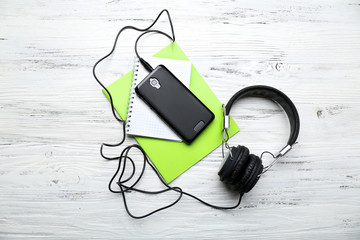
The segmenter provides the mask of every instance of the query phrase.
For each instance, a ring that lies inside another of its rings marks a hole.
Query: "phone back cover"
[[[179,81],[167,68],[159,64],[135,89],[136,93],[187,143],[191,143],[210,123],[214,119],[214,115],[196,96],[192,94],[190,90]],[[153,87],[150,83],[154,78],[158,80],[160,87]]]

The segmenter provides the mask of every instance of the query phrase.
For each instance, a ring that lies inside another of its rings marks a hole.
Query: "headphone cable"
[[[165,182],[153,164],[150,162],[141,146],[136,144],[125,147],[119,156],[113,157],[108,157],[103,153],[104,147],[117,147],[124,143],[126,136],[125,127],[127,123],[116,114],[111,93],[99,79],[96,74],[96,67],[100,63],[111,55],[112,55],[116,47],[119,36],[125,29],[130,29],[143,32],[137,39],[135,43],[135,53],[144,67],[151,72],[153,69],[151,65],[138,55],[137,45],[140,38],[146,34],[151,33],[158,33],[170,38],[174,43],[175,37],[172,21],[168,10],[164,9],[159,14],[152,24],[146,28],[143,29],[132,26],[124,26],[117,34],[113,46],[110,52],[95,63],[92,70],[94,78],[98,83],[106,92],[109,98],[113,115],[116,120],[122,124],[123,130],[123,137],[119,143],[113,144],[102,143],[100,149],[100,153],[103,158],[107,160],[118,160],[118,164],[117,169],[109,182],[108,187],[109,190],[114,193],[119,193],[122,195],[125,208],[128,215],[135,219],[139,219],[147,217],[157,212],[164,210],[177,204],[184,195],[192,198],[210,207],[217,209],[232,209],[236,208],[240,205],[243,194],[239,194],[239,200],[235,205],[227,207],[214,205],[207,202],[189,193],[184,191],[179,186],[172,187]],[[179,193],[179,195],[177,199],[171,203],[146,214],[138,216],[132,214],[128,206],[126,198],[126,193],[131,191],[134,191],[146,194],[160,194],[165,192],[172,191]],[[147,163],[154,171],[161,182],[165,187],[163,190],[151,191],[135,188],[136,185],[140,180],[144,173],[146,165]],[[143,165],[140,174],[133,184],[129,186],[124,184],[133,179],[136,171],[135,163],[129,155],[129,151],[133,148],[136,148],[141,151],[143,158]],[[164,12],[167,13],[172,33],[172,37],[164,32],[157,30],[150,30]],[[132,168],[132,172],[129,177],[123,180],[126,167],[128,160],[130,163]],[[117,184],[121,190],[116,190],[112,189],[112,183],[120,171],[120,173]]]

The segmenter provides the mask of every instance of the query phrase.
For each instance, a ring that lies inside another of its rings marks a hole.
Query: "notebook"
[[[131,88],[126,123],[126,130],[127,134],[148,137],[157,138],[181,142],[183,140],[152,110],[135,92],[135,87],[150,73],[140,64],[138,58],[135,61],[135,66]],[[191,63],[188,61],[169,59],[165,58],[152,57],[147,60],[153,68],[161,64],[167,67],[186,87],[190,88],[191,67]]]
[[[222,141],[223,113],[221,103],[192,64],[190,86],[190,90],[214,113],[215,118],[209,126],[189,145],[183,142],[178,142],[137,136],[135,138],[142,147],[147,155],[163,178],[168,183],[172,181],[192,166],[211,152],[216,148],[221,145]],[[113,97],[114,107],[122,118],[126,118],[129,97],[133,73],[132,70],[111,84],[107,87]],[[167,46],[153,56],[158,57],[190,61],[175,41]],[[229,137],[233,136],[240,129],[230,116],[230,129],[228,129]],[[221,159],[219,159],[219,167],[221,163]],[[106,92],[103,91],[107,97]]]

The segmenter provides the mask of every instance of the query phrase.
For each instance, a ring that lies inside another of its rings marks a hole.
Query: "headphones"
[[[242,89],[232,96],[226,105],[226,107],[223,107],[224,113],[223,146],[224,144],[229,150],[224,159],[221,167],[218,173],[220,180],[226,184],[231,189],[243,194],[249,192],[255,185],[261,176],[275,164],[277,160],[291,150],[293,145],[296,143],[300,128],[300,119],[296,108],[292,101],[281,91],[272,87],[260,85],[256,85]],[[239,145],[236,147],[229,147],[225,138],[226,134],[226,130],[230,127],[230,118],[229,116],[233,103],[245,97],[260,97],[269,99],[279,104],[285,112],[290,122],[290,135],[285,147],[280,150],[278,154],[275,155],[266,151],[262,153],[260,157],[250,153],[249,149],[247,147]],[[273,156],[274,160],[269,166],[263,168],[262,161],[262,155],[267,152]]]

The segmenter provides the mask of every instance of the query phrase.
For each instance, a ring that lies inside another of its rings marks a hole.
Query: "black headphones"
[[[292,101],[281,91],[272,87],[259,85],[244,88],[231,97],[224,109],[224,121],[223,144],[229,149],[229,153],[225,157],[223,163],[219,172],[220,180],[226,184],[231,189],[237,191],[241,194],[249,192],[255,185],[262,174],[272,167],[280,157],[284,156],[292,147],[296,142],[299,133],[300,125],[300,119],[296,108]],[[286,113],[290,123],[290,135],[286,145],[278,154],[274,155],[270,153],[274,158],[274,161],[268,166],[264,168],[262,164],[262,158],[250,153],[248,148],[244,146],[231,147],[227,146],[226,131],[230,126],[230,120],[229,116],[232,105],[238,100],[246,97],[261,97],[272,100],[280,105]]]

